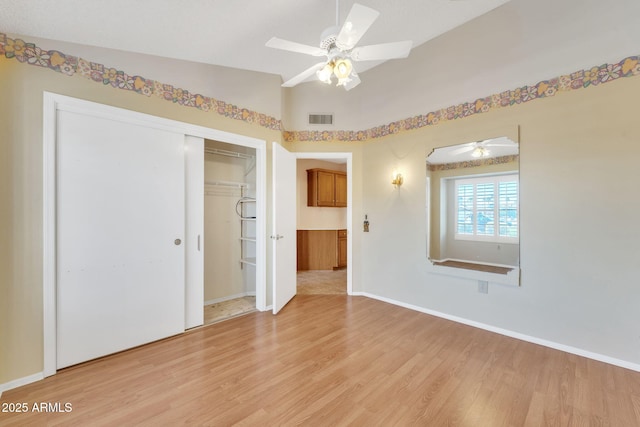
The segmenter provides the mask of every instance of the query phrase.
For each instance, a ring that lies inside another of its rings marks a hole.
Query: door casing
[[[62,95],[44,92],[43,97],[43,335],[44,347],[43,376],[50,376],[56,374],[56,319],[57,315],[56,292],[56,139],[57,132],[56,123],[57,111],[61,110],[93,115],[145,126],[252,148],[256,149],[256,205],[257,215],[256,226],[257,230],[256,255],[257,260],[256,271],[256,306],[258,310],[266,311],[266,141],[254,138],[159,117]]]
[[[347,221],[347,294],[353,295],[353,276],[352,272],[353,260],[353,235],[352,231],[353,223],[353,167],[352,163],[353,155],[349,152],[295,152],[296,158],[301,159],[334,160],[346,160],[347,170],[347,205],[346,209]]]

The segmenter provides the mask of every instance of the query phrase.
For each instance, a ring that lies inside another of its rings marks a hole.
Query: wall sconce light
[[[392,179],[391,183],[395,186],[397,187],[401,186],[403,182],[403,178],[401,174],[399,172],[395,172],[395,170],[392,175]]]

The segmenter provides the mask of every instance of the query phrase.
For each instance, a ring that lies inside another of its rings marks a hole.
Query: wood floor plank
[[[0,426],[50,425],[107,426],[210,425],[214,426],[291,425],[332,426],[354,425],[378,426],[403,425],[500,426],[592,425],[631,426],[640,425],[640,373],[513,339],[367,298],[342,295],[297,295],[277,316],[258,312],[193,330],[171,338],[59,371],[55,376],[3,393],[0,403],[56,403],[72,403],[71,413],[0,413]]]

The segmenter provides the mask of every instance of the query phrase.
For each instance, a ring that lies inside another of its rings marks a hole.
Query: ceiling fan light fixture
[[[483,147],[477,147],[472,151],[471,156],[474,158],[479,158],[486,157],[490,154],[488,150]]]
[[[352,70],[352,66],[351,61],[347,58],[339,58],[335,63],[333,70],[334,73],[339,80],[348,79],[350,75]]]
[[[344,77],[346,78],[340,78],[337,83],[336,86],[346,86],[346,84],[352,81],[352,79],[348,77]]]
[[[316,72],[316,74],[319,80],[327,84],[331,84],[331,78],[333,71],[333,63],[329,62],[321,69]]]

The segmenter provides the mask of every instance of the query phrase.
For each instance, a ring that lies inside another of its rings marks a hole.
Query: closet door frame
[[[56,190],[56,162],[57,112],[62,110],[92,115],[183,134],[189,136],[215,140],[256,149],[256,191],[257,229],[256,256],[257,260],[256,271],[256,305],[258,310],[266,311],[266,141],[255,138],[163,118],[62,95],[44,92],[43,97],[43,342],[44,346],[43,377],[56,374],[56,336],[57,332],[56,271],[56,205],[57,201]]]

